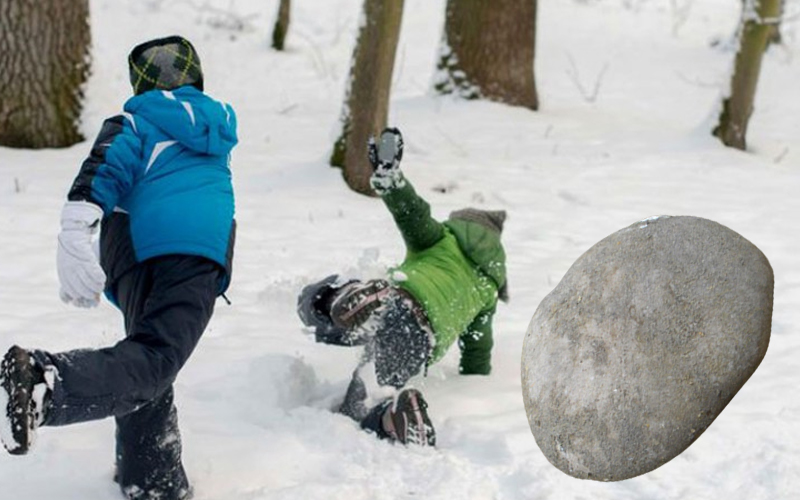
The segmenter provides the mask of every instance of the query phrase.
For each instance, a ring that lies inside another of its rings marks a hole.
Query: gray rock
[[[715,222],[695,217],[661,217],[644,220],[613,234],[593,246],[574,263],[557,287],[542,301],[532,319],[524,341],[522,357],[522,389],[528,420],[536,442],[549,461],[562,471],[577,478],[610,481],[630,478],[653,470],[681,453],[708,427],[758,367],[768,348],[773,301],[773,271],[762,252],[739,234]]]

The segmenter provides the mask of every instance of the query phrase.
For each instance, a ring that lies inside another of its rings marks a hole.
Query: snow
[[[800,188],[798,22],[792,19],[784,28],[785,45],[765,55],[745,153],[724,147],[708,133],[735,53],[715,40],[728,40],[738,24],[739,1],[695,0],[689,12],[663,0],[539,2],[536,72],[541,109],[536,112],[484,102],[464,102],[429,94],[444,17],[445,0],[406,0],[389,119],[405,133],[404,171],[440,218],[465,205],[508,210],[505,231],[511,301],[495,314],[494,371],[490,377],[459,377],[457,349],[413,383],[427,398],[438,435],[438,449],[406,449],[378,441],[328,409],[341,399],[360,351],[315,344],[295,315],[296,296],[302,286],[335,272],[365,278],[378,277],[403,257],[403,243],[381,203],[346,190],[338,170],[327,168],[361,9],[361,0],[294,1],[286,53],[271,51],[268,39],[278,3],[247,0],[164,1],[92,0],[94,72],[88,87],[83,129],[92,140],[105,116],[118,113],[128,93],[126,55],[133,45],[150,37],[179,33],[191,38],[202,58],[208,92],[237,109],[242,141],[233,154],[239,230],[230,307],[220,300],[206,335],[175,383],[186,465],[198,500],[327,499],[481,499],[506,500],[793,499],[800,490],[800,306],[799,230]],[[654,214],[696,216],[714,220],[742,234],[766,253],[776,274],[772,342],[760,367],[708,430],[687,451],[653,472],[618,484],[576,480],[552,467],[540,452],[528,428],[520,390],[520,358],[523,335],[538,304],[582,253],[605,236]],[[30,151],[0,148],[0,351],[13,344],[57,350],[111,345],[123,335],[121,315],[107,302],[90,311],[63,306],[58,297],[55,254],[59,214],[67,191],[91,143],[86,142],[67,149]],[[0,454],[1,498],[80,500],[119,497],[113,471],[113,419],[68,427],[41,429],[35,450],[24,458]],[[574,81],[579,74],[583,88],[598,90],[591,103]],[[797,12],[800,0],[788,0],[787,11]]]
[[[13,426],[11,420],[4,415],[0,419],[0,436],[2,436],[2,442],[7,444],[13,449],[19,448],[19,444],[15,439],[13,435]],[[0,388],[0,408],[7,408],[9,396],[5,389]]]

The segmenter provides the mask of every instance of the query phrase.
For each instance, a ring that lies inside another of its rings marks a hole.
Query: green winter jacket
[[[429,204],[417,195],[410,183],[404,179],[396,187],[383,194],[382,198],[393,216],[406,244],[407,251],[406,258],[391,274],[394,284],[409,292],[423,306],[434,333],[435,343],[429,364],[439,361],[457,339],[461,350],[460,371],[465,374],[487,374],[491,371],[492,321],[498,297],[498,291],[506,282],[505,255],[498,233],[474,222],[453,218],[441,223],[431,217]]]

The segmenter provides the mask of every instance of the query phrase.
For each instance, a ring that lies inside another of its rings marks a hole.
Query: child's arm
[[[133,170],[140,163],[141,144],[132,127],[132,118],[117,116],[105,121],[89,156],[84,162],[73,184],[61,214],[61,231],[58,236],[57,263],[61,299],[66,303],[71,303],[79,307],[96,307],[105,288],[106,276],[98,261],[98,257],[92,249],[92,237],[97,231],[102,217],[111,213],[120,197],[132,184]]]
[[[459,370],[461,374],[475,374],[488,375],[491,371],[491,351],[493,344],[492,323],[495,310],[493,306],[491,309],[483,312],[476,317],[466,330],[459,338],[458,344],[461,351],[461,356]]]
[[[443,237],[443,225],[432,218],[429,204],[417,194],[400,170],[399,166],[403,151],[403,140],[399,130],[387,128],[382,132],[379,145],[371,139],[369,145],[369,159],[374,169],[371,181],[373,188],[382,198],[393,217],[402,235],[407,247],[411,251],[420,251],[430,247]]]
[[[112,212],[119,199],[132,185],[136,169],[142,169],[142,144],[136,133],[132,116],[119,115],[108,119],[104,122],[88,158],[84,161],[68,195],[69,202],[82,201],[89,202],[101,207],[106,215]]]

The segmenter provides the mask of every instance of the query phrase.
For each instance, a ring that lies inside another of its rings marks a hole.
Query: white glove
[[[105,285],[106,275],[99,264],[97,255],[93,250],[92,237],[97,231],[104,211],[95,204],[83,201],[68,201],[63,208],[61,216],[61,231],[58,237],[57,267],[60,284],[60,296],[62,301],[86,308],[97,306]]]

